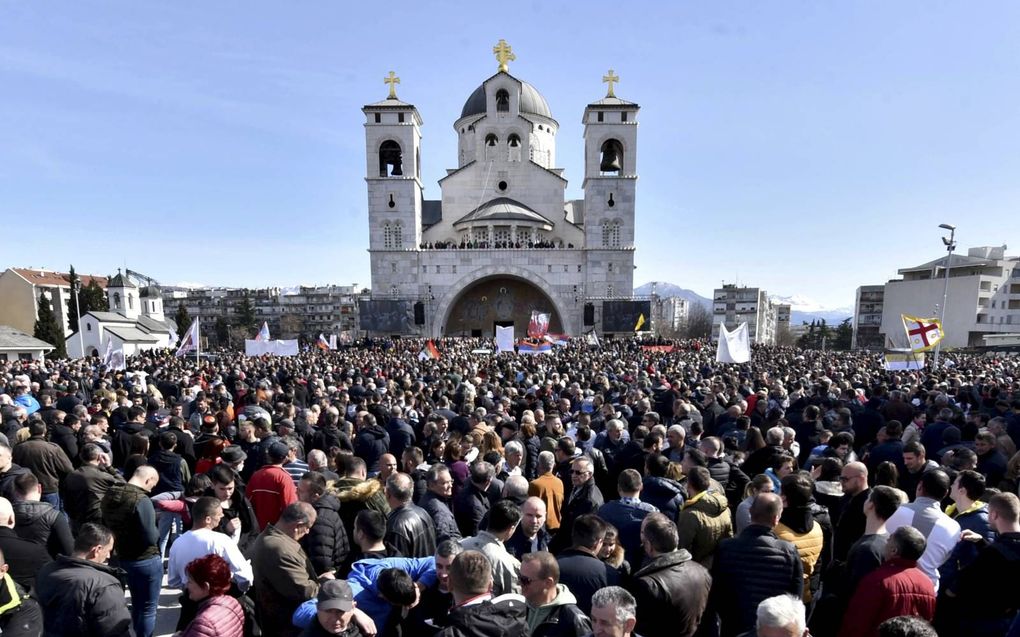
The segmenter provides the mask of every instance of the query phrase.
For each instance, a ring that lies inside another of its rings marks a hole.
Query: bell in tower
[[[622,147],[619,141],[612,139],[605,142],[601,148],[600,172],[605,173],[619,173],[622,169]]]

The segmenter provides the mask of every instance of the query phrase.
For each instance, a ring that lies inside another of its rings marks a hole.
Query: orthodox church
[[[605,96],[584,106],[584,199],[567,200],[564,170],[555,166],[559,125],[540,90],[510,73],[509,64],[516,57],[503,39],[493,49],[499,69],[469,94],[453,127],[459,143],[456,163],[439,182],[441,200],[424,200],[421,175],[423,119],[413,104],[401,100],[395,91],[399,80],[391,70],[387,99],[364,106],[372,299],[362,310],[362,328],[373,334],[400,333],[433,336],[493,336],[497,326],[514,325],[516,335],[523,336],[533,310],[550,314],[550,332],[579,335],[594,328],[600,333],[633,330],[632,325],[620,330],[608,314],[615,301],[630,299],[633,290],[637,120],[638,105],[615,96],[617,77],[611,69],[602,79],[609,86]]]

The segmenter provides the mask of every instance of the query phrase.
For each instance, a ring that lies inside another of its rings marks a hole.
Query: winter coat
[[[102,522],[101,502],[107,491],[114,486],[123,484],[124,480],[111,469],[105,469],[94,465],[86,464],[68,475],[65,479],[61,492],[64,510],[71,519],[72,529],[76,531],[81,525],[89,522],[98,523]]]
[[[349,538],[353,537],[354,518],[360,511],[368,509],[379,511],[385,515],[389,515],[390,509],[381,484],[376,480],[361,480],[345,477],[336,482],[333,487],[336,496],[341,503],[340,516]]]
[[[525,461],[524,476],[530,480],[534,480],[537,476],[537,468],[538,456],[540,452],[540,440],[536,435],[529,438],[523,438],[522,441],[525,451]]]
[[[648,561],[635,574],[629,589],[635,598],[639,610],[635,632],[645,637],[691,637],[697,628],[708,602],[712,579],[707,569],[692,559],[691,554],[682,548],[656,557]]]
[[[641,496],[642,500],[654,506],[671,520],[676,520],[686,498],[686,491],[680,483],[668,478],[648,476],[644,478]]]
[[[455,607],[449,614],[449,625],[439,632],[437,637],[528,637],[527,607],[523,597],[509,594],[502,599],[489,600],[468,606]]]
[[[148,461],[150,466],[157,470],[159,477],[159,481],[152,491],[152,495],[168,492],[175,492],[184,491],[186,477],[182,466],[183,460],[182,456],[172,452],[160,449],[151,454]]]
[[[557,554],[557,560],[560,570],[560,583],[566,586],[576,597],[578,605],[584,613],[591,614],[591,597],[598,590],[605,587],[618,584],[619,574],[616,569],[586,551],[571,548]]]
[[[624,548],[626,561],[635,566],[640,563],[643,556],[640,535],[641,524],[647,515],[657,511],[656,507],[646,502],[640,501],[633,501],[613,500],[602,505],[597,512],[598,517],[615,527],[618,531],[620,545]]]
[[[243,637],[244,615],[241,605],[237,600],[228,595],[218,595],[206,599],[200,602],[197,613],[194,618],[182,632],[176,637]]]
[[[824,540],[821,526],[812,519],[809,513],[804,521],[792,528],[781,521],[774,530],[777,537],[793,544],[797,550],[802,563],[802,571],[804,582],[803,598],[805,602],[811,602],[813,595],[811,581],[823,549]]]
[[[389,435],[389,451],[396,459],[400,460],[405,449],[414,445],[416,440],[414,431],[406,421],[398,418],[391,418],[386,427],[387,434]]]
[[[6,527],[0,527],[0,549],[5,557],[12,579],[26,590],[31,590],[35,585],[36,576],[42,567],[51,562],[52,558],[46,549],[45,545],[26,540],[18,536],[14,529]]]
[[[16,499],[15,494],[15,487],[14,482],[19,476],[32,473],[29,469],[21,467],[13,462],[9,469],[0,475],[0,495],[12,502]]]
[[[353,451],[353,446],[348,436],[337,427],[322,427],[312,435],[309,448],[322,450],[328,454],[331,447],[336,447],[342,450]]]
[[[948,558],[939,569],[940,575],[940,588],[945,587],[945,590],[954,590],[957,577],[961,569],[966,567],[974,561],[981,549],[977,542],[959,541],[955,545]],[[986,542],[991,542],[995,535],[990,526],[988,519],[988,505],[981,501],[976,501],[970,509],[957,513],[955,504],[949,506],[945,513],[953,518],[960,526],[961,531],[968,530],[976,533],[984,538]]]
[[[558,584],[556,597],[549,603],[537,608],[528,606],[527,619],[531,637],[582,637],[589,634],[592,630],[590,619],[577,607],[577,599],[567,587],[562,584]]]
[[[20,466],[30,470],[38,479],[42,487],[42,493],[46,495],[58,493],[60,483],[66,475],[73,471],[73,466],[62,449],[55,444],[48,442],[41,436],[32,436],[27,440],[16,445],[13,450],[13,461]]]
[[[126,459],[130,454],[132,437],[138,433],[152,434],[150,430],[140,423],[129,422],[124,424],[113,433],[111,446],[113,455],[113,465],[119,469],[123,469]]]
[[[133,561],[146,559],[159,555],[159,535],[156,524],[154,507],[146,492],[136,485],[128,483],[111,488],[104,497],[101,504],[103,523],[114,533],[116,553],[120,559]]]
[[[73,464],[77,464],[79,451],[77,435],[70,427],[61,423],[51,426],[49,430],[50,436],[50,441],[60,447],[66,455],[69,461]]]
[[[507,593],[521,594],[521,587],[519,582],[521,562],[509,552],[501,541],[488,531],[483,530],[476,536],[463,539],[460,545],[466,550],[474,550],[483,553],[489,561],[491,568],[492,585],[491,592],[495,597]]]
[[[419,504],[432,518],[436,531],[436,539],[437,545],[447,539],[461,540],[462,536],[459,531],[455,518],[446,499],[431,491],[426,491]]]
[[[932,580],[916,567],[916,562],[899,558],[894,558],[863,578],[850,600],[839,635],[841,637],[878,637],[878,625],[887,619],[905,615],[918,616],[930,622],[934,618],[936,598]]]
[[[546,505],[547,515],[546,527],[551,531],[556,531],[561,525],[562,508],[564,503],[564,491],[562,482],[552,472],[538,476],[529,483],[528,496],[541,498]]]
[[[62,555],[55,561],[42,568],[37,577],[34,594],[42,607],[45,619],[44,637],[133,637],[132,620],[126,604],[124,587],[122,583],[126,575],[123,571],[101,564]]]
[[[379,470],[378,466],[380,457],[389,451],[390,443],[390,437],[384,428],[377,424],[373,426],[361,429],[356,435],[353,443],[355,455],[363,459],[368,467],[369,472],[373,474]]]
[[[16,501],[12,503],[15,516],[15,530],[20,537],[46,547],[50,555],[55,558],[60,554],[69,555],[73,552],[74,540],[66,517],[50,504],[42,501]]]
[[[342,568],[350,552],[349,538],[339,514],[341,504],[334,494],[325,493],[313,505],[317,515],[315,523],[300,543],[312,563],[315,572],[320,575],[329,571],[337,571]]]
[[[514,533],[505,544],[506,550],[519,560],[527,553],[533,552],[532,542],[526,538],[520,524]],[[537,546],[533,551],[547,551],[549,543],[551,539],[549,534],[543,526],[536,535],[537,542]]]
[[[251,502],[256,514],[260,530],[278,521],[283,509],[290,504],[297,501],[297,495],[294,481],[286,471],[278,465],[267,465],[257,471],[251,478],[246,487],[246,495]]]
[[[1020,574],[1020,533],[1000,533],[995,541],[982,547],[973,562],[959,573],[956,587],[952,590],[957,596],[961,607],[970,610],[967,614],[972,623],[978,619],[998,620],[1004,617],[1012,616],[1017,606],[1015,585],[1011,585]]]
[[[432,519],[424,509],[410,502],[392,511],[387,518],[387,530],[385,538],[385,542],[393,546],[405,557],[429,557],[434,555],[436,547],[436,531]]]
[[[556,553],[572,543],[571,535],[574,521],[582,515],[596,513],[604,503],[602,493],[595,484],[592,478],[573,490],[569,498],[564,504],[559,530],[553,540],[550,550]]]
[[[41,608],[38,602],[27,594],[23,587],[17,584],[8,573],[0,577],[0,633],[6,637],[39,637],[42,633],[44,621]]]
[[[693,496],[686,501],[677,519],[678,547],[687,549],[696,561],[708,568],[712,565],[713,556],[720,541],[733,536],[732,519],[728,509],[726,496],[722,493],[709,490]]]
[[[713,582],[712,589],[713,608],[727,610],[721,614],[723,637],[728,637],[753,628],[755,624],[758,604],[765,599],[783,593],[789,593],[801,597],[803,593],[803,566],[796,548],[788,542],[779,539],[771,529],[766,526],[751,524],[738,535],[720,542],[713,564],[712,573]]]
[[[469,537],[477,534],[481,520],[489,510],[491,506],[491,502],[486,492],[482,491],[475,483],[468,482],[462,490],[455,496],[453,504],[453,511],[461,537]]]
[[[291,624],[291,615],[303,602],[315,596],[319,590],[316,575],[311,563],[299,543],[270,524],[259,536],[252,548],[251,561],[255,576],[254,587],[256,604],[259,611],[259,622],[264,634],[279,637],[294,637],[301,632]]]
[[[745,491],[750,479],[739,467],[722,458],[709,458],[707,467],[711,477],[723,486],[728,504],[731,508],[735,508],[743,498]]]

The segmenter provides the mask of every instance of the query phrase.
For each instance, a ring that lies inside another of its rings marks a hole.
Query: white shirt
[[[187,580],[186,566],[193,560],[211,554],[215,554],[221,557],[229,564],[234,580],[242,591],[246,590],[253,582],[253,572],[250,562],[243,557],[235,541],[223,534],[210,529],[191,530],[178,538],[171,546],[168,563],[168,587],[184,590]]]

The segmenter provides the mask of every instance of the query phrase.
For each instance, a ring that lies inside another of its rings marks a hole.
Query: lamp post
[[[942,236],[942,241],[946,247],[947,251],[946,263],[944,268],[945,274],[944,290],[942,304],[940,310],[940,321],[943,339],[944,337],[944,321],[947,302],[951,261],[952,254],[955,247],[955,231],[956,227],[950,224],[940,224],[939,228],[950,231],[949,238]],[[933,363],[933,369],[938,368],[941,347],[942,337],[936,345]]]
[[[74,297],[78,328],[78,337],[80,349],[80,357],[84,359],[86,357],[84,348],[83,339],[80,304],[81,302],[80,296],[81,286],[81,282],[80,278],[76,278],[73,283],[72,290]]]

